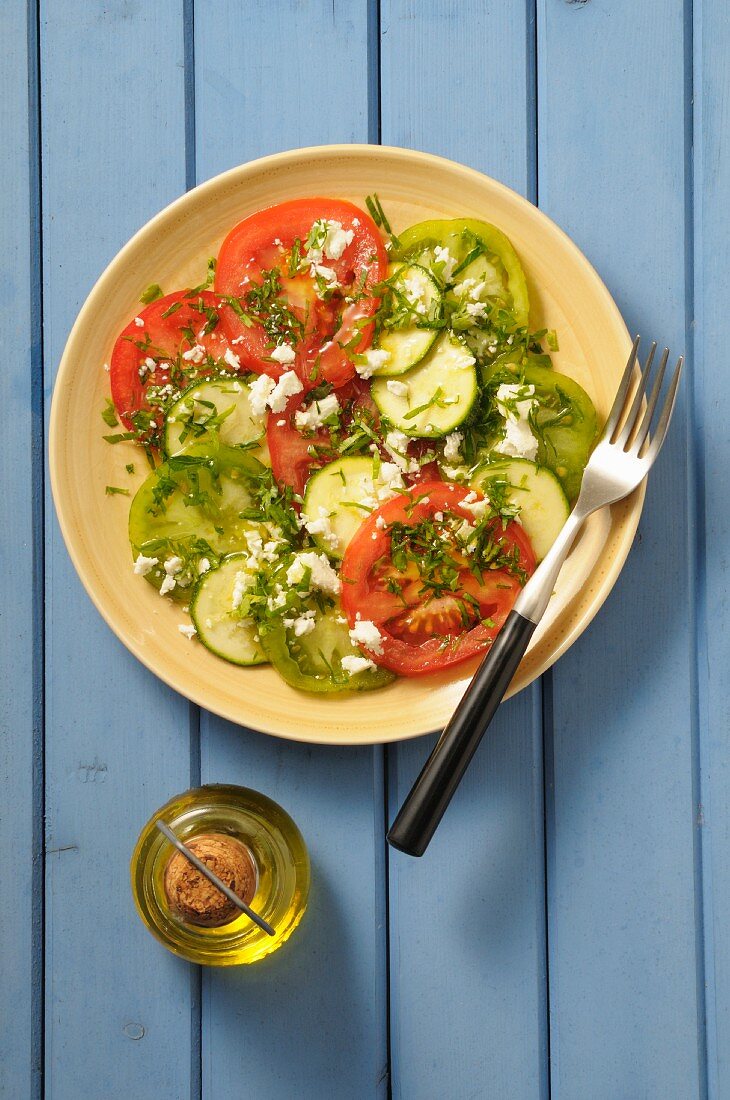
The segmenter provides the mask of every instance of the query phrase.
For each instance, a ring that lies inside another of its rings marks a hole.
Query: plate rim
[[[453,170],[478,182],[485,181],[543,223],[550,232],[559,236],[603,300],[603,305],[626,335],[627,352],[631,345],[630,334],[617,304],[598,272],[572,238],[542,210],[518,192],[485,173],[445,157],[405,147],[365,143],[331,143],[286,150],[250,160],[217,174],[173,199],[142,224],[116,253],[94,281],[69,331],[54,382],[49,420],[48,455],[52,499],[66,550],[88,596],[106,624],[130,653],[167,686],[203,709],[233,724],[283,739],[303,743],[353,747],[400,742],[437,732],[432,729],[411,731],[394,735],[357,731],[355,737],[319,736],[306,730],[282,729],[266,723],[253,727],[246,726],[233,715],[214,705],[199,692],[155,667],[146,650],[117,625],[95,594],[90,574],[85,568],[70,533],[71,522],[65,513],[60,483],[61,435],[59,426],[62,390],[73,365],[72,348],[87,315],[96,308],[96,299],[102,297],[105,285],[124,264],[128,253],[135,249],[138,239],[173,217],[190,201],[191,195],[202,196],[235,178],[300,161],[352,155],[393,158]],[[644,504],[647,479],[620,505],[626,510],[622,542],[603,573],[592,602],[571,624],[559,644],[527,674],[517,672],[504,698],[508,699],[529,686],[555,664],[588,627],[612,591],[633,545]]]

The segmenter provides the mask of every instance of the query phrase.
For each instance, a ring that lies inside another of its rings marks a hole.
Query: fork
[[[590,514],[629,495],[645,479],[664,442],[673,411],[683,366],[683,357],[678,358],[652,436],[649,431],[659,401],[670,350],[663,351],[647,402],[645,396],[657,345],[652,343],[643,371],[637,356],[641,337],[637,336],[600,440],[593,451],[584,472],[580,494],[557,539],[519,595],[507,619],[409,793],[387,835],[391,846],[415,857],[424,853],[473,755],[509,685],[532,636],[549,603],[559,572],[581,527]],[[629,392],[638,365],[639,381],[632,398]]]

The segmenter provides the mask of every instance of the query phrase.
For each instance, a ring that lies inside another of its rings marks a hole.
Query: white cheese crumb
[[[282,365],[289,364],[295,361],[296,355],[292,345],[282,342],[271,351],[271,358]]]
[[[266,414],[267,406],[272,393],[276,385],[276,380],[265,374],[261,374],[250,384],[249,395],[249,402],[252,413],[255,417],[260,418]]]
[[[224,356],[225,362],[234,370],[238,372],[241,368],[240,358],[229,348],[226,348]]]
[[[396,396],[406,397],[408,395],[410,387],[407,383],[396,380],[388,380],[386,384],[387,390]]]
[[[299,410],[295,413],[295,425],[298,430],[315,430],[323,425],[326,420],[339,411],[340,407],[337,396],[333,393],[326,396],[320,400],[314,402],[306,408]]]
[[[245,339],[243,335],[239,335],[239,336],[231,340],[231,344],[235,346],[241,345]]]
[[[376,518],[375,525],[378,530],[385,530],[387,525],[385,520],[382,515]]]
[[[359,376],[365,379],[369,379],[375,371],[385,365],[391,359],[391,353],[384,349],[377,349],[371,349],[363,353],[363,358],[367,361],[364,363],[356,363],[356,370]]]
[[[148,557],[140,553],[135,561],[133,569],[134,574],[138,575],[145,576],[158,564],[159,559],[156,557]]]
[[[236,572],[232,593],[231,608],[236,611],[240,608],[244,594],[251,576],[244,571],[240,570]]]
[[[170,575],[166,575],[163,579],[159,592],[159,596],[164,596],[175,588],[176,584],[176,581],[174,577]]]
[[[183,563],[181,558],[177,556],[174,556],[167,559],[164,564],[165,573],[169,576],[173,576],[181,571]]]
[[[460,446],[463,440],[463,434],[456,430],[445,437],[443,453],[446,460],[451,463],[457,463],[461,462]]]
[[[285,408],[289,397],[302,391],[303,387],[302,383],[294,371],[288,371],[284,373],[271,391],[267,403],[272,412],[277,413],[281,413]]]
[[[283,625],[289,629],[293,629],[294,634],[297,638],[306,636],[314,630],[316,625],[315,618],[316,612],[312,609],[302,613],[301,615],[295,618],[283,618]]]
[[[360,645],[380,656],[383,652],[383,638],[378,628],[375,623],[369,620],[358,619],[353,628],[350,629],[349,634],[351,642],[355,645]]]
[[[466,312],[476,320],[483,319],[486,315],[486,307],[484,303],[480,302],[470,302],[466,304]]]
[[[311,535],[315,536],[320,535],[331,549],[336,549],[339,545],[340,540],[336,534],[332,529],[331,524],[330,513],[324,508],[320,506],[318,518],[308,519],[304,518],[304,527]]]
[[[110,367],[108,363],[104,363],[103,366],[103,368],[105,372],[109,372],[110,371]]]
[[[311,570],[310,583],[313,588],[317,588],[331,595],[339,594],[342,582],[324,554],[312,552],[298,553],[287,570],[286,580],[289,585],[296,585],[301,582],[307,569]]]
[[[144,321],[142,317],[138,316],[134,318],[134,324],[138,327],[144,327]]]
[[[456,259],[451,254],[448,248],[436,245],[434,249],[434,257],[435,263],[444,263],[443,274],[443,279],[445,283],[450,282],[456,265]]]
[[[538,442],[533,433],[529,421],[529,416],[536,402],[534,386],[514,384],[501,384],[495,395],[498,410],[505,420],[505,436],[493,448],[500,453],[515,457],[521,457],[534,462],[537,455]]]
[[[367,658],[353,655],[348,655],[341,658],[341,666],[343,670],[350,675],[355,675],[366,670],[375,669],[375,664]]]
[[[475,520],[479,521],[490,508],[490,503],[488,498],[479,496],[476,492],[472,490],[461,500],[461,507],[464,508],[474,516]]]
[[[421,469],[418,460],[410,457],[408,451],[411,440],[405,433],[394,429],[385,436],[385,448],[395,464],[404,472],[411,473],[416,473]]]
[[[210,562],[208,558],[204,557],[199,560],[198,565],[198,573],[201,575],[210,570]]]
[[[195,626],[191,624],[178,624],[178,631],[190,641],[197,633]]]
[[[182,354],[183,360],[199,364],[206,356],[206,350],[201,344],[196,344]]]

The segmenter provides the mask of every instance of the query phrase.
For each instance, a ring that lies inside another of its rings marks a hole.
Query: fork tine
[[[612,407],[604,428],[604,438],[610,439],[615,429],[622,412],[636,362],[640,338],[638,334],[634,340],[631,352]]]
[[[636,435],[632,442],[632,449],[638,453],[647,437],[652,419],[660,393],[662,384],[669,355],[669,349],[665,348],[662,356],[643,419]]]
[[[654,340],[651,345],[645,365],[641,373],[639,383],[623,428],[615,441],[617,445],[625,448],[627,442],[636,425],[647,385],[657,345]]]
[[[643,459],[650,465],[654,462],[664,442],[676,401],[676,395],[684,363],[684,358],[680,356],[670,383],[662,411],[649,447]]]

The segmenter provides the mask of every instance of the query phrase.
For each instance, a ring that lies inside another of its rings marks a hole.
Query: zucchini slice
[[[433,275],[420,264],[395,264],[389,266],[388,275],[391,290],[387,294],[391,309],[384,320],[377,348],[390,354],[387,362],[373,372],[375,376],[394,377],[406,372],[423,359],[430,350],[438,335],[438,328],[419,327],[413,309],[427,321],[433,321],[439,316],[441,301],[441,291]]]
[[[315,529],[311,532],[315,541],[331,558],[341,559],[347,546],[358,528],[373,508],[377,506],[376,463],[372,457],[356,456],[339,459],[321,468],[310,478],[306,488],[301,516],[305,524],[312,524]]]
[[[249,399],[250,386],[235,378],[199,382],[188,388],[167,411],[163,439],[165,453],[168,457],[178,454],[192,444],[210,437],[211,433],[216,432],[221,442],[229,446],[259,442],[259,446],[246,448],[258,459],[268,464],[269,460],[264,421],[253,414]]]
[[[478,468],[472,476],[470,485],[492,500],[497,498],[519,507],[518,519],[529,538],[537,560],[542,560],[554,542],[567,519],[570,511],[568,500],[559,480],[549,469],[537,465],[526,459],[513,458],[505,460],[492,461]]]
[[[399,380],[406,388],[406,393],[394,392],[385,378],[375,378],[371,388],[372,396],[382,414],[398,429],[410,436],[434,438],[448,434],[464,421],[471,411],[478,394],[477,376],[473,357],[463,342],[452,333],[445,332],[439,338],[427,356]]]
[[[267,659],[259,639],[256,624],[238,614],[235,606],[237,590],[248,571],[248,553],[235,553],[222,558],[218,567],[205,573],[197,584],[190,605],[190,615],[201,643],[214,654],[234,664],[248,666],[266,663]]]

